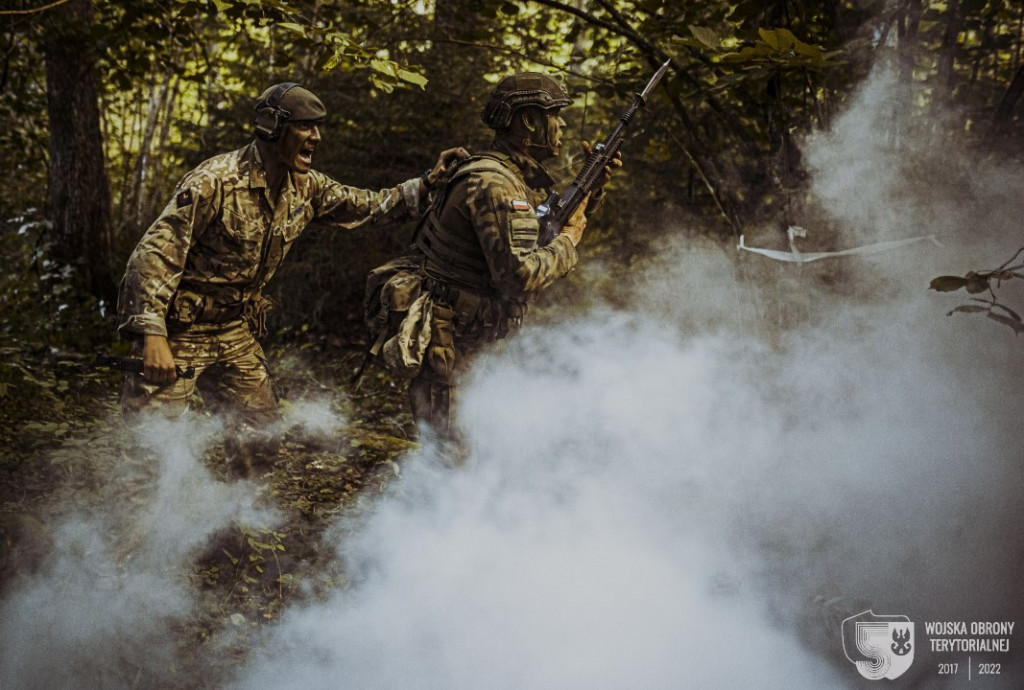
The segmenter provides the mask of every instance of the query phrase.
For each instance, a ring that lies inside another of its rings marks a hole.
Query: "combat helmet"
[[[512,114],[517,108],[529,105],[541,107],[545,110],[566,107],[572,102],[565,88],[553,78],[542,73],[526,72],[506,77],[494,89],[482,112],[482,120],[490,129],[499,130],[507,128],[512,120]]]

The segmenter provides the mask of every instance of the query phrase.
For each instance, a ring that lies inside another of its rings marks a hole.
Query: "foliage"
[[[586,252],[627,268],[648,257],[663,230],[651,215],[687,219],[685,232],[732,235],[749,228],[797,225],[808,204],[798,138],[825,129],[879,57],[894,58],[903,68],[904,97],[893,112],[886,138],[898,148],[901,132],[926,129],[939,145],[950,137],[980,145],[997,108],[1005,105],[1023,46],[1021,4],[990,0],[953,3],[922,0],[920,17],[908,11],[913,3],[856,1],[674,2],[663,0],[522,1],[494,0],[168,0],[154,3],[93,0],[103,140],[113,205],[115,251],[119,265],[171,194],[178,178],[200,160],[249,142],[253,99],[271,83],[299,80],[320,94],[330,110],[315,165],[340,181],[362,187],[386,187],[421,173],[443,148],[459,144],[481,150],[492,135],[478,120],[490,86],[513,70],[544,71],[565,81],[576,102],[562,112],[568,122],[565,150],[605,136],[635,91],[666,58],[673,68],[622,145],[625,164],[588,236]],[[349,421],[330,442],[290,431],[279,461],[264,478],[270,499],[287,514],[284,525],[235,525],[216,537],[195,562],[175,564],[202,593],[205,607],[182,636],[202,641],[217,627],[232,626],[242,634],[272,622],[287,601],[345,585],[344,574],[326,569],[321,533],[328,522],[388,485],[413,443],[402,383],[371,367],[358,389],[347,382],[365,350],[360,301],[365,272],[405,248],[413,226],[343,233],[311,226],[269,286],[280,305],[266,349],[287,403],[332,390],[332,410]],[[0,182],[0,252],[7,259],[0,283],[0,438],[4,506],[86,491],[103,476],[99,463],[115,464],[114,418],[120,375],[93,368],[95,352],[117,348],[112,306],[73,287],[73,267],[51,261],[46,188],[50,173],[46,87],[40,41],[48,28],[46,14],[0,14],[3,50],[0,74],[0,149],[6,161]],[[1003,282],[1024,277],[1023,250],[997,269],[936,278],[931,288],[946,292],[964,289],[972,298],[951,313],[979,313],[1020,333],[1022,318],[996,296]],[[992,154],[1019,161],[1024,151],[1024,127],[1012,116]],[[566,156],[550,166],[560,181],[568,181],[578,161]],[[602,289],[568,284],[582,302]]]
[[[92,415],[99,415],[105,408],[94,399],[95,392],[110,385],[111,374],[92,369],[96,349],[109,341],[110,322],[103,315],[109,307],[90,295],[84,295],[74,289],[71,267],[55,264],[46,258],[47,224],[33,208],[23,214],[6,220],[0,228],[0,250],[7,259],[7,269],[0,277],[0,312],[4,316],[0,329],[0,443],[5,449],[3,464],[13,467],[62,443],[65,438],[93,427]]]
[[[971,271],[962,276],[939,276],[931,281],[930,288],[939,292],[953,292],[963,289],[970,294],[990,293],[988,298],[971,297],[972,304],[960,305],[949,312],[948,316],[954,313],[983,313],[990,319],[1011,328],[1017,336],[1024,331],[1024,323],[1018,313],[1006,305],[999,302],[996,292],[1003,282],[1015,279],[1024,279],[1024,263],[1013,264],[1024,252],[1022,247],[1006,262],[997,269],[986,271]]]

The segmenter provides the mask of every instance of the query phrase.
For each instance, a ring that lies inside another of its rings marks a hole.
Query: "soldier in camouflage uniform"
[[[483,122],[496,132],[491,148],[460,162],[434,193],[431,205],[418,228],[411,261],[419,266],[423,289],[431,298],[429,337],[421,367],[409,385],[413,416],[443,438],[452,437],[451,398],[454,381],[471,356],[488,343],[501,339],[520,326],[532,298],[578,264],[577,247],[586,225],[586,202],[556,237],[543,247],[539,242],[540,225],[535,209],[555,184],[541,162],[559,154],[564,123],[558,111],[572,102],[563,86],[545,74],[523,73],[508,77],[496,86],[482,114]],[[612,171],[610,166],[593,197],[599,197]],[[372,273],[368,288],[374,289]]]
[[[143,236],[128,261],[119,296],[120,331],[133,338],[133,349],[143,358],[144,374],[127,376],[121,405],[129,420],[141,411],[158,409],[171,417],[186,413],[197,379],[216,363],[217,380],[213,388],[218,401],[239,411],[235,440],[258,438],[275,418],[277,406],[264,353],[256,338],[261,335],[270,302],[260,294],[297,238],[311,221],[346,229],[380,225],[418,215],[427,188],[453,157],[466,154],[460,150],[445,151],[431,172],[389,189],[374,191],[345,186],[312,169],[312,157],[321,140],[319,126],[327,116],[325,106],[312,92],[288,81],[265,90],[256,103],[255,140],[244,148],[211,158],[187,174],[178,185],[171,201]],[[245,474],[252,444],[234,443]],[[174,366],[195,367],[196,378],[177,378]]]

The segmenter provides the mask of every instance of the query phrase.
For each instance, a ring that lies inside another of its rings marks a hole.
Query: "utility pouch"
[[[430,326],[430,337],[426,351],[426,363],[433,372],[444,380],[450,382],[454,372],[456,357],[454,320],[456,315],[454,310],[443,305],[435,304],[432,311]]]
[[[390,261],[371,271],[367,276],[364,300],[364,320],[369,329],[373,343],[369,353],[375,356],[379,354],[385,342],[396,334],[413,305],[421,297],[423,280],[422,273],[422,258],[417,254],[406,254]]]
[[[206,298],[194,292],[179,289],[172,297],[165,320],[169,330],[185,330],[201,318],[206,305]]]
[[[260,339],[266,336],[268,332],[267,325],[267,319],[276,306],[275,301],[259,292],[243,304],[242,315],[243,319],[256,339]]]
[[[428,293],[423,293],[412,304],[399,324],[396,333],[382,344],[380,351],[382,359],[392,373],[405,377],[414,377],[419,374],[432,339],[433,304]]]

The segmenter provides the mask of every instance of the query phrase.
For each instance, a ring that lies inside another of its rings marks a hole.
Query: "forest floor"
[[[276,461],[254,480],[262,501],[284,518],[270,527],[233,523],[217,532],[188,562],[179,564],[179,579],[198,602],[193,615],[177,628],[180,657],[184,666],[201,659],[205,686],[215,687],[247,656],[246,640],[277,620],[285,607],[310,597],[321,597],[346,584],[339,560],[323,534],[359,501],[373,500],[400,472],[402,458],[417,446],[403,388],[377,366],[370,366],[357,387],[349,380],[363,357],[358,347],[320,344],[269,352],[283,408],[313,398],[344,426],[334,435],[294,429],[285,433]],[[55,527],[77,511],[120,501],[127,507],[145,502],[146,491],[124,478],[124,432],[117,406],[122,375],[41,351],[32,356],[20,351],[0,390],[0,598],[7,598],[49,565]],[[201,457],[213,481],[229,482],[222,444],[213,444]],[[232,629],[230,649],[203,650],[204,642],[222,639],[225,628]],[[181,680],[185,688],[195,680],[187,674]]]

